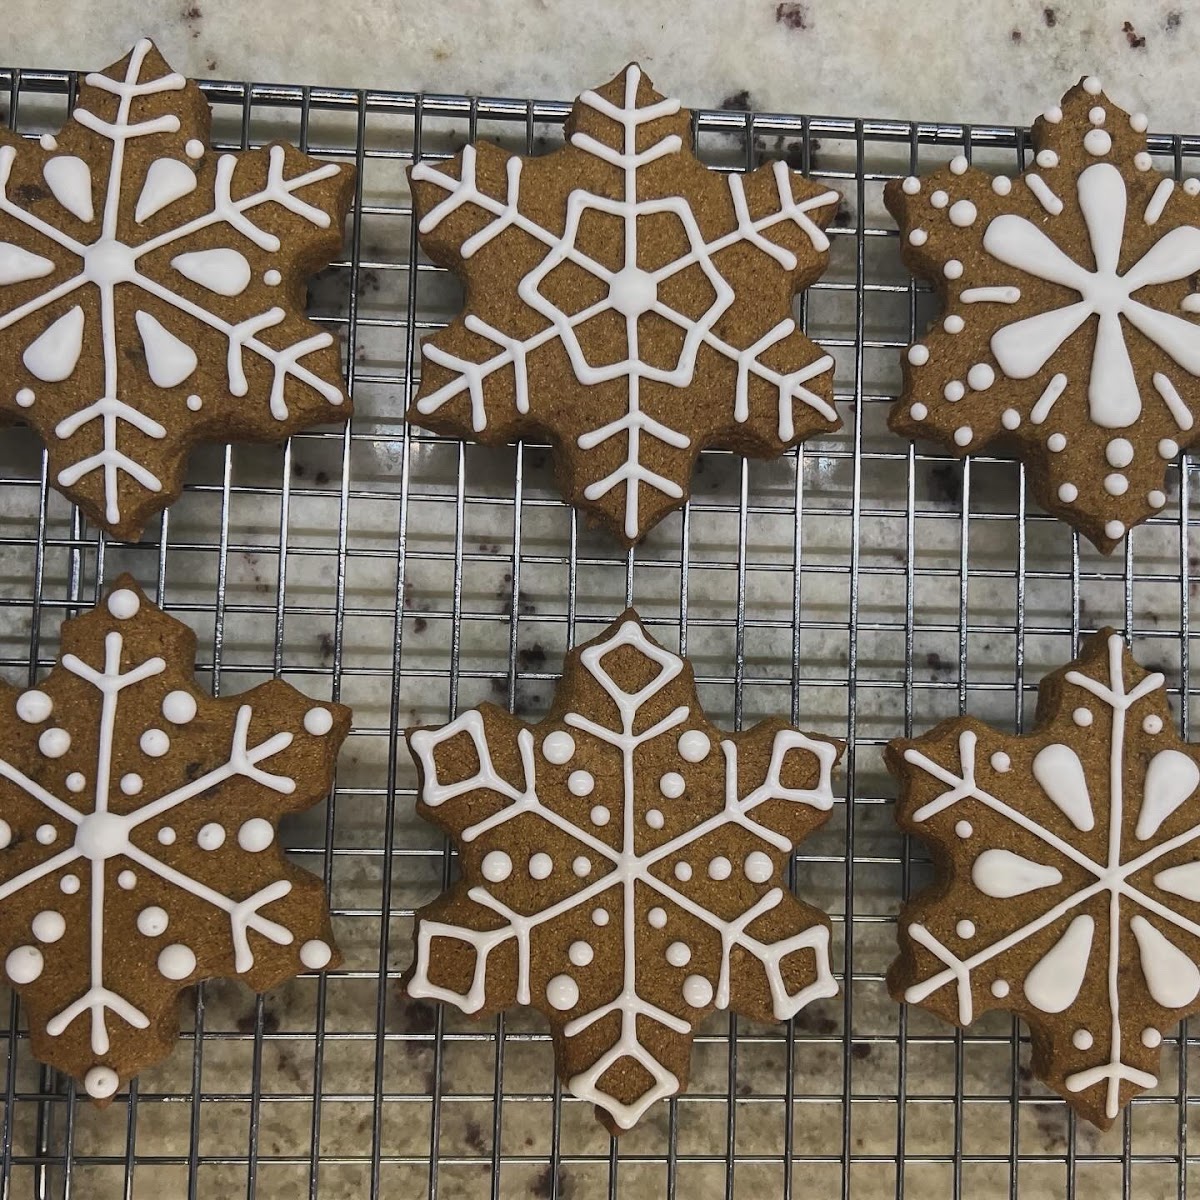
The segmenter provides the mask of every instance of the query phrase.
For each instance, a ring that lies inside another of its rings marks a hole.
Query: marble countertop
[[[409,0],[257,0],[119,0],[83,5],[67,0],[7,0],[2,60],[6,64],[88,69],[117,59],[139,36],[153,36],[177,70],[199,77],[563,99],[607,79],[628,60],[637,59],[661,87],[693,107],[716,107],[737,97],[740,107],[785,112],[1025,124],[1081,74],[1098,74],[1123,108],[1149,112],[1154,130],[1189,131],[1198,121],[1195,95],[1168,81],[1189,76],[1200,50],[1200,12],[1180,0],[1135,4],[1122,0],[1011,0],[1007,3],[946,0],[898,6],[886,0],[642,0],[585,7],[567,0],[463,0],[439,3]]]

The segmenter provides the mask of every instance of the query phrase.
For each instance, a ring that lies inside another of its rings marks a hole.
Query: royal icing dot
[[[1056,124],[1062,121],[1062,109],[1058,106],[1052,106],[1043,112],[1043,118],[1049,123]]]
[[[910,409],[910,414],[913,420],[918,421],[924,421],[928,415],[928,411],[925,404],[918,402],[912,405]]]
[[[910,364],[917,366],[925,365],[928,361],[931,354],[926,346],[922,344],[915,344],[908,349],[907,358]]]
[[[305,731],[314,736],[323,736],[331,730],[333,725],[333,716],[328,709],[320,707],[313,707],[306,712],[303,721]]]
[[[31,407],[35,401],[35,394],[33,390],[27,387],[19,389],[14,396],[15,400],[18,406],[25,408]]]
[[[954,829],[957,836],[962,839],[967,839],[973,834],[973,828],[971,823],[965,820],[960,820],[956,822]]]
[[[7,821],[0,819],[0,849],[6,848],[11,844],[12,836],[12,832],[11,827]]]
[[[534,880],[543,880],[551,874],[553,869],[553,861],[549,854],[538,852],[531,856],[528,862],[528,873]]]
[[[1161,491],[1156,489],[1147,493],[1147,501],[1154,509],[1161,509],[1166,503],[1166,495]]]
[[[1078,488],[1072,482],[1065,482],[1059,486],[1057,493],[1059,499],[1065,503],[1072,503],[1078,498]]]
[[[949,314],[943,321],[943,328],[947,333],[954,334],[961,333],[965,326],[965,320],[960,315],[954,314]]]
[[[243,823],[238,829],[237,840],[240,847],[244,850],[251,853],[258,853],[263,851],[271,845],[274,839],[274,830],[270,822],[263,818],[251,818]]]
[[[1160,440],[1157,447],[1159,456],[1165,460],[1171,460],[1178,456],[1180,449],[1178,444],[1174,439],[1165,438]]]
[[[974,223],[978,214],[975,204],[968,200],[963,199],[955,202],[950,208],[948,214],[951,223],[959,227],[968,227]]]
[[[950,171],[956,175],[963,175],[967,170],[969,165],[967,159],[962,155],[958,155],[951,159],[949,166]]]
[[[1006,196],[1011,193],[1012,183],[1011,179],[1005,176],[997,176],[992,181],[992,189],[997,195]]]
[[[157,839],[159,843],[165,846],[173,845],[177,838],[176,830],[169,826],[165,826],[157,832]]]
[[[922,228],[917,228],[910,231],[908,238],[910,244],[918,247],[924,245],[928,239],[928,232]]]
[[[606,826],[609,822],[611,815],[607,807],[601,805],[597,805],[592,807],[589,814],[589,818],[592,824],[601,827]]]
[[[1144,732],[1151,735],[1155,735],[1161,732],[1163,728],[1163,719],[1156,714],[1149,714],[1143,719],[1142,726]]]
[[[729,878],[732,873],[732,865],[729,859],[723,856],[715,856],[708,862],[707,873],[710,878],[716,881],[722,881]]]
[[[755,850],[749,853],[744,860],[743,869],[746,876],[750,882],[760,884],[766,882],[771,876],[773,872],[773,862],[765,852]]]
[[[567,782],[568,789],[575,797],[584,797],[591,794],[595,787],[595,779],[590,772],[582,770],[576,770],[569,775]]]
[[[24,692],[16,699],[16,715],[24,722],[33,724],[42,722],[49,718],[53,709],[52,699],[44,692],[35,689]]]
[[[678,772],[667,772],[662,775],[659,781],[659,789],[661,794],[668,799],[676,799],[683,795],[686,786],[684,778]]]
[[[75,874],[69,873],[62,877],[60,881],[60,888],[63,893],[69,895],[77,893],[81,887],[79,878]]]
[[[549,734],[542,743],[542,752],[547,761],[557,765],[565,764],[575,753],[575,742],[571,735],[563,731],[556,731]]]
[[[195,394],[191,394],[185,399],[185,404],[188,409],[193,412],[200,411],[203,406],[203,402],[200,396]]]
[[[1105,526],[1105,533],[1107,537],[1113,540],[1118,540],[1122,538],[1126,531],[1123,523],[1115,519],[1107,522]]]
[[[42,149],[48,152],[54,151],[58,149],[58,143],[56,138],[52,134],[46,133],[39,136],[39,144]]]
[[[57,831],[53,825],[45,823],[35,829],[35,837],[39,844],[46,845],[50,845],[54,843],[58,836]]]
[[[62,914],[54,910],[43,910],[34,917],[31,923],[31,929],[35,938],[42,943],[54,943],[58,941],[64,936],[66,929],[66,921]]]
[[[177,981],[184,979],[194,973],[197,964],[194,952],[188,947],[179,943],[174,943],[163,948],[157,959],[158,970],[165,978]]]
[[[1011,758],[1005,751],[995,751],[990,758],[990,763],[993,769],[999,773],[1007,773],[1011,768]]]
[[[953,438],[956,444],[961,447],[966,447],[973,440],[973,429],[969,426],[961,426],[954,430]]]
[[[943,266],[943,273],[946,278],[953,280],[961,277],[964,269],[961,261],[956,259],[949,259]]]
[[[273,287],[277,286],[281,283],[282,279],[281,273],[275,269],[270,269],[264,273],[263,282],[268,286]]]
[[[134,796],[140,793],[143,788],[143,780],[141,776],[135,773],[127,773],[121,777],[119,784],[120,789],[123,794],[129,796]]]
[[[549,979],[546,988],[546,995],[548,1003],[556,1010],[563,1011],[571,1009],[579,1002],[579,990],[576,981],[566,974],[561,974]]]
[[[967,919],[957,921],[956,932],[961,939],[968,939],[974,937],[976,930],[974,923]]]
[[[1143,133],[1147,131],[1149,122],[1146,113],[1138,113],[1130,114],[1129,123],[1132,129],[1136,132]]]
[[[332,950],[328,943],[320,939],[309,939],[301,946],[299,955],[302,965],[309,970],[320,970],[327,966],[332,958]]]
[[[599,927],[605,926],[609,923],[610,915],[606,909],[597,908],[592,911],[591,915],[591,919],[594,924]]]
[[[1154,1048],[1160,1045],[1162,1040],[1162,1034],[1158,1029],[1151,1027],[1145,1027],[1141,1033],[1141,1040],[1144,1046],[1148,1048]]]
[[[1036,165],[1041,168],[1052,168],[1058,166],[1059,160],[1057,153],[1049,149],[1045,149],[1038,152],[1035,158]]]
[[[122,588],[111,592],[107,602],[107,607],[111,615],[121,620],[126,620],[132,617],[140,610],[140,600],[136,593],[130,589]]]
[[[122,890],[130,891],[136,886],[137,880],[136,874],[131,870],[126,869],[121,871],[118,875],[117,879],[118,885]]]
[[[658,809],[650,808],[645,814],[645,821],[648,827],[655,830],[659,830],[663,828],[664,824],[664,814]]]
[[[1051,452],[1058,453],[1065,449],[1067,442],[1066,437],[1061,432],[1057,432],[1050,435],[1047,441],[1047,447]]]
[[[1113,472],[1106,476],[1104,480],[1104,486],[1107,493],[1115,497],[1123,495],[1128,489],[1128,479],[1122,474]]]
[[[1006,980],[998,979],[991,984],[991,991],[994,996],[998,998],[1004,998],[1010,993],[1010,986]]]
[[[220,823],[210,822],[201,827],[196,836],[197,843],[200,848],[207,851],[214,851],[220,848],[226,840],[226,830]]]
[[[682,882],[687,882],[692,878],[693,870],[690,864],[684,861],[680,861],[675,865],[674,872],[677,879]]]
[[[921,187],[920,180],[914,176],[909,176],[904,179],[902,185],[902,189],[906,194],[913,195],[919,192]]]
[[[170,738],[162,729],[152,728],[143,732],[139,741],[140,748],[148,757],[157,758],[164,756],[170,750]]]
[[[1086,92],[1091,95],[1098,95],[1102,90],[1102,84],[1098,77],[1092,76],[1087,76],[1083,82],[1083,87]]]
[[[961,381],[953,380],[944,385],[943,395],[946,400],[952,403],[956,403],[964,397],[966,390],[965,386]]]
[[[19,985],[31,983],[41,976],[44,968],[44,959],[40,950],[31,944],[15,947],[8,955],[5,962],[5,970],[8,977],[12,982]]]
[[[575,875],[580,878],[586,877],[591,872],[591,864],[590,860],[583,856],[577,856],[572,863],[572,870]]]
[[[974,391],[983,391],[989,389],[995,381],[995,373],[992,367],[985,363],[977,363],[972,366],[967,373],[967,382]]]
[[[1075,1030],[1072,1036],[1072,1043],[1076,1049],[1083,1050],[1087,1050],[1092,1047],[1094,1040],[1093,1036],[1090,1031],[1081,1028]]]
[[[1195,196],[1200,194],[1200,178],[1191,177],[1184,180],[1182,186],[1185,193],[1190,196]]]
[[[94,1066],[88,1070],[84,1078],[84,1088],[88,1095],[96,1099],[106,1099],[111,1096],[117,1091],[119,1084],[119,1078],[115,1071],[105,1066]]]
[[[647,922],[652,928],[659,929],[663,928],[667,921],[667,915],[663,908],[656,906],[648,910],[647,915]]]
[[[684,981],[682,987],[682,994],[686,1003],[693,1008],[703,1008],[711,1003],[713,995],[713,988],[711,983],[704,977],[697,975],[689,975]]]
[[[1127,438],[1119,437],[1110,440],[1106,445],[1105,450],[1106,459],[1110,466],[1120,469],[1127,467],[1132,461],[1134,456],[1134,449],[1132,443]]]
[[[568,951],[568,959],[574,966],[585,967],[593,961],[594,955],[593,947],[585,941],[578,940],[570,944]]]
[[[164,697],[161,708],[164,718],[171,723],[179,725],[188,723],[195,717],[197,710],[197,705],[193,696],[188,692],[181,690],[176,690],[169,693]]]
[[[701,730],[689,730],[680,736],[677,746],[678,752],[683,759],[690,763],[697,763],[703,761],[709,754],[711,747],[710,738]]]
[[[169,917],[165,910],[158,906],[147,906],[138,913],[136,920],[137,927],[140,933],[148,937],[157,937],[165,932],[169,924]]]
[[[1111,149],[1112,143],[1111,137],[1105,130],[1094,128],[1087,132],[1083,139],[1084,148],[1091,156],[1102,156],[1108,154]]]
[[[945,191],[940,189],[934,191],[930,196],[930,204],[934,207],[940,209],[946,207],[949,201],[949,196]]]
[[[1075,724],[1081,727],[1089,727],[1093,722],[1094,717],[1092,712],[1088,708],[1080,706],[1073,711],[1072,717]]]
[[[1137,170],[1144,172],[1150,170],[1152,166],[1152,158],[1148,152],[1142,151],[1134,155],[1134,165]]]
[[[1004,428],[1010,431],[1015,430],[1021,425],[1021,414],[1015,409],[1009,408],[1004,410],[1001,416],[1001,423]]]
[[[669,945],[666,952],[666,960],[672,967],[681,968],[690,962],[692,954],[690,947],[685,943],[677,941]]]
[[[189,139],[186,143],[184,149],[187,156],[193,159],[198,159],[203,156],[205,148],[203,142],[197,139]]]
[[[52,759],[61,757],[67,753],[70,748],[71,742],[70,734],[64,729],[59,727],[53,727],[43,731],[38,740],[38,748],[44,756]]]

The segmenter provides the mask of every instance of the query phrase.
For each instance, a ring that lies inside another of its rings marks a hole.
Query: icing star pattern
[[[214,153],[208,148],[209,110],[195,84],[172,72],[149,41],[142,40],[120,64],[84,78],[77,107],[62,132],[33,144],[0,129],[0,403],[0,419],[33,425],[48,447],[52,481],[107,531],[136,539],[146,520],[180,493],[188,448],[199,440],[280,439],[305,426],[350,415],[333,336],[304,318],[305,279],[337,254],[354,175],[350,167],[316,161],[283,144],[243,153]]]
[[[309,807],[328,793],[337,749],[349,729],[349,711],[339,705],[316,704],[279,680],[233,698],[214,699],[199,692],[191,681],[196,639],[188,627],[158,610],[126,575],[96,609],[63,624],[60,662],[35,689],[0,686],[0,962],[25,1005],[35,1057],[77,1077],[94,1101],[109,1101],[125,1078],[167,1057],[177,1041],[177,993],[196,980],[236,975],[261,992],[304,970],[338,965],[322,881],[286,862],[275,835],[282,814]]]
[[[840,197],[775,161],[745,175],[712,173],[692,155],[689,113],[657,92],[634,64],[606,86],[580,95],[567,124],[567,145],[552,154],[523,159],[485,143],[469,145],[448,163],[418,162],[410,172],[422,246],[433,258],[458,273],[466,284],[468,307],[448,329],[424,340],[422,381],[409,418],[436,430],[497,445],[524,436],[547,435],[555,442],[567,495],[631,545],[682,500],[698,454],[704,445],[722,445],[746,454],[772,458],[811,434],[839,427],[832,396],[834,362],[800,332],[792,315],[792,295],[819,277],[829,257],[826,233]],[[497,295],[496,277],[511,278],[520,270],[515,291]]]
[[[904,261],[913,272],[933,282],[944,301],[944,313],[904,357],[904,393],[890,416],[892,429],[908,437],[933,439],[960,455],[994,443],[1013,447],[1028,462],[1038,501],[1109,553],[1130,528],[1164,507],[1166,464],[1195,439],[1195,410],[1200,400],[1200,294],[1192,290],[1200,263],[1200,180],[1177,181],[1155,170],[1146,147],[1146,116],[1127,114],[1105,97],[1098,80],[1088,77],[1033,124],[1033,163],[1016,179],[972,169],[961,155],[928,177],[892,181],[884,198],[900,227]]]
[[[969,717],[946,722],[918,740],[892,742],[887,751],[888,768],[903,782],[898,814],[902,828],[933,844],[940,878],[906,905],[900,916],[901,955],[888,974],[891,994],[966,1027],[982,1012],[1000,1007],[1023,1016],[1033,1032],[1033,1071],[1083,1116],[1107,1129],[1130,1097],[1157,1084],[1161,1034],[1200,1008],[1200,765],[1200,751],[1173,734],[1162,674],[1143,671],[1111,629],[1089,639],[1078,660],[1042,681],[1036,728],[1024,737],[1004,735]]]
[[[406,982],[410,996],[438,999],[480,1017],[518,1004],[536,1007],[551,1023],[560,1078],[575,1096],[594,1102],[599,1117],[615,1134],[633,1126],[651,1105],[685,1087],[693,1030],[714,1008],[732,1009],[759,1020],[787,1020],[812,1000],[837,993],[829,964],[829,919],[791,895],[784,878],[792,846],[825,821],[832,806],[831,774],[842,747],[769,720],[742,734],[722,735],[700,710],[689,664],[650,638],[631,609],[603,634],[569,654],[554,710],[535,726],[486,704],[443,727],[411,731],[408,742],[421,772],[418,812],[451,835],[460,851],[463,880],[417,915],[416,957]]]

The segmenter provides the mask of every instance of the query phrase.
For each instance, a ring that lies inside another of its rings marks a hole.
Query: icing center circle
[[[657,284],[651,274],[634,266],[627,266],[614,275],[609,284],[609,301],[613,307],[627,317],[636,317],[653,307],[657,299]]]
[[[85,817],[77,828],[74,845],[81,854],[94,861],[103,861],[122,853],[128,844],[129,819],[110,812],[95,812]]]
[[[114,239],[104,237],[87,248],[84,255],[84,270],[90,281],[101,287],[110,286],[130,280],[136,273],[134,252],[130,247]]]

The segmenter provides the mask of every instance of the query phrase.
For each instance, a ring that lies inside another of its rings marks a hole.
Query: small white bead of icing
[[[997,176],[992,181],[992,189],[997,195],[1006,196],[1011,192],[1012,186],[1012,182],[1010,178],[1006,176]]]
[[[709,754],[711,747],[710,738],[701,730],[689,730],[682,734],[678,741],[678,752],[685,761],[692,763],[702,762]]]
[[[1094,128],[1088,131],[1083,140],[1085,150],[1090,154],[1096,157],[1106,155],[1111,150],[1112,142],[1111,136],[1103,129]]]
[[[961,228],[970,227],[977,218],[977,208],[971,201],[963,199],[956,202],[950,207],[948,215],[952,224]]]
[[[550,979],[546,987],[547,1000],[552,1007],[559,1011],[566,1011],[572,1009],[579,1001],[579,991],[577,983],[569,975],[561,974]]]
[[[1021,418],[1020,413],[1015,409],[1009,408],[1004,410],[1001,416],[1001,424],[1007,430],[1015,430],[1021,425]]]
[[[659,929],[663,928],[667,921],[667,916],[665,910],[656,906],[647,911],[647,921],[652,928]]]
[[[681,861],[676,864],[674,869],[674,873],[677,879],[682,882],[687,882],[692,878],[693,870],[690,864],[685,861]]]
[[[967,170],[969,165],[965,156],[958,155],[951,159],[949,166],[950,171],[956,175],[963,175]]]
[[[25,408],[31,407],[35,401],[35,394],[32,389],[25,387],[18,390],[15,395],[15,400],[18,406]]]
[[[998,998],[1004,998],[1009,994],[1010,986],[1005,980],[997,979],[991,985],[992,994]]]
[[[1118,540],[1122,538],[1126,532],[1124,524],[1120,521],[1115,519],[1107,522],[1105,526],[1105,533],[1107,537],[1113,540]]]
[[[157,839],[161,845],[171,845],[175,843],[177,837],[176,832],[171,826],[165,826],[158,831]]]
[[[908,238],[910,244],[916,246],[922,246],[928,241],[928,232],[922,228],[917,228],[910,231]]]
[[[684,794],[686,786],[684,778],[678,772],[665,772],[659,780],[659,789],[661,794],[668,799],[676,799]]]
[[[5,971],[9,979],[16,984],[28,984],[40,977],[44,968],[44,959],[40,950],[33,945],[23,945],[15,948],[8,954],[5,964]]]
[[[127,891],[131,890],[136,886],[137,878],[136,874],[131,870],[126,869],[120,872],[117,878],[118,886],[122,889]]]
[[[173,724],[185,724],[191,721],[196,715],[197,707],[194,697],[188,692],[181,690],[175,690],[165,696],[162,703],[162,711],[164,718]]]
[[[1075,724],[1081,727],[1088,727],[1093,723],[1094,717],[1093,713],[1086,707],[1080,706],[1074,710],[1072,716]]]
[[[913,345],[908,349],[907,358],[910,364],[916,366],[920,366],[924,365],[928,362],[930,355],[928,348],[924,345],[918,343]]]
[[[52,825],[48,823],[44,823],[35,829],[35,839],[42,845],[50,845],[54,843],[58,836],[56,828]]]
[[[960,333],[965,327],[965,322],[964,318],[957,314],[950,314],[943,319],[943,327],[946,332],[954,335]]]
[[[542,752],[547,761],[557,765],[561,765],[567,762],[573,755],[575,751],[575,743],[571,735],[563,731],[556,731],[549,734],[542,743]]]
[[[960,447],[964,447],[970,444],[974,435],[971,426],[960,426],[955,430],[953,435],[955,443]]]
[[[990,758],[990,762],[993,769],[999,773],[1007,773],[1011,768],[1011,758],[1005,751],[995,751]]]
[[[577,877],[582,878],[586,877],[591,871],[591,863],[589,859],[581,855],[575,858],[572,863],[572,868],[573,872]]]
[[[112,592],[108,599],[107,606],[109,611],[114,617],[123,620],[133,617],[138,611],[140,607],[140,600],[136,593],[130,589],[122,588]]]
[[[1091,1048],[1094,1042],[1094,1038],[1090,1031],[1081,1028],[1074,1031],[1072,1035],[1072,1043],[1076,1049],[1083,1050],[1087,1050]]]
[[[46,758],[59,758],[66,754],[71,744],[70,734],[64,729],[57,727],[53,727],[43,731],[39,738],[38,745],[40,751]]]
[[[1158,446],[1158,452],[1161,458],[1165,460],[1171,460],[1178,456],[1180,449],[1178,443],[1172,439],[1164,438],[1159,441]]]
[[[189,139],[185,145],[185,154],[190,158],[197,159],[203,156],[205,148],[203,142],[198,139]]]
[[[553,861],[550,855],[543,852],[537,852],[529,859],[528,868],[529,875],[536,880],[543,880],[551,874],[553,869]]]
[[[601,827],[605,826],[609,823],[611,816],[609,809],[602,805],[597,805],[592,807],[589,814],[589,818],[592,824]]]
[[[903,179],[902,188],[905,193],[910,195],[918,193],[921,187],[920,180],[914,176],[910,176]]]
[[[89,1069],[84,1078],[84,1088],[88,1095],[96,1099],[106,1099],[114,1094],[119,1086],[119,1077],[111,1068],[104,1066],[96,1066]]]
[[[708,876],[715,881],[722,881],[729,878],[732,872],[732,865],[729,859],[723,856],[716,856],[710,860],[707,869]]]
[[[914,421],[924,421],[928,415],[927,407],[923,403],[917,402],[911,406],[910,415]]]
[[[21,720],[27,723],[40,723],[48,719],[52,712],[53,706],[52,700],[46,693],[39,690],[34,689],[22,693],[16,700],[16,713]]]
[[[955,832],[958,837],[962,839],[969,838],[973,832],[973,828],[970,822],[963,820],[959,820],[955,825]]]
[[[686,943],[676,941],[669,945],[666,952],[666,959],[671,966],[679,968],[686,966],[690,962],[692,954],[691,949]]]
[[[1067,442],[1066,436],[1059,432],[1054,432],[1047,440],[1047,447],[1051,452],[1058,453],[1065,449]]]
[[[972,389],[976,391],[986,390],[992,386],[995,380],[995,373],[992,367],[985,363],[977,363],[970,368],[967,374],[967,382]]]
[[[704,1008],[711,1002],[713,995],[713,988],[708,979],[698,975],[689,975],[684,981],[682,988],[683,997],[689,1006],[696,1008]]]
[[[1078,489],[1072,482],[1065,482],[1058,487],[1058,498],[1065,503],[1072,503],[1078,498]]]
[[[238,844],[244,850],[251,853],[258,853],[268,848],[274,840],[274,831],[270,822],[263,818],[256,817],[248,820],[240,826],[237,835]]]
[[[1141,1040],[1144,1046],[1148,1048],[1154,1048],[1160,1045],[1162,1040],[1162,1035],[1160,1031],[1152,1027],[1148,1027],[1142,1030],[1141,1036]]]
[[[12,832],[11,827],[7,821],[0,819],[0,849],[5,849],[10,845],[12,838]]]
[[[134,796],[139,794],[143,788],[143,780],[141,776],[135,773],[127,773],[120,778],[119,785],[120,789],[123,794],[129,796]]]
[[[956,259],[949,259],[943,266],[943,274],[948,279],[956,279],[962,276],[964,268],[961,261]]]
[[[652,808],[645,813],[645,821],[648,827],[655,830],[659,830],[663,828],[664,824],[664,815],[660,810]]]
[[[969,939],[975,936],[976,928],[974,923],[967,919],[957,921],[956,932],[959,937],[963,939]]]
[[[481,872],[486,880],[494,883],[501,882],[509,877],[512,871],[512,860],[505,851],[495,850],[486,854],[481,863]]]
[[[54,943],[58,941],[64,936],[66,929],[66,921],[62,914],[54,910],[43,910],[34,917],[31,923],[31,929],[35,938],[39,941],[45,943]]]
[[[1147,493],[1147,501],[1151,507],[1159,509],[1166,505],[1166,496],[1162,491],[1155,489]]]
[[[943,390],[943,396],[948,402],[955,403],[961,400],[965,394],[966,390],[965,386],[961,381],[953,380],[947,383]]]
[[[139,741],[140,749],[149,757],[156,758],[164,756],[170,750],[170,738],[162,729],[152,728],[143,732]]]
[[[609,923],[610,915],[606,909],[598,908],[592,911],[591,916],[592,922],[599,927],[604,927]]]
[[[169,924],[169,917],[165,910],[158,906],[148,906],[139,912],[136,921],[139,932],[148,937],[156,937],[165,932]]]
[[[756,851],[749,852],[744,862],[743,868],[747,878],[750,882],[762,884],[770,879],[773,873],[773,863],[769,856],[762,851]]]
[[[589,771],[578,770],[571,773],[567,781],[568,790],[576,797],[584,797],[591,794],[595,787],[595,778]]]
[[[311,970],[321,970],[332,960],[332,950],[328,943],[320,939],[310,939],[303,944],[300,949],[300,960],[303,966]]]
[[[62,877],[60,881],[60,888],[63,893],[69,895],[77,893],[80,888],[80,881],[77,875],[69,873]]]
[[[1144,732],[1151,735],[1155,735],[1161,732],[1163,727],[1163,719],[1156,714],[1149,714],[1143,719],[1142,726]]]
[[[579,967],[585,967],[593,961],[594,955],[593,947],[587,942],[580,940],[572,943],[568,949],[568,958],[573,965]]]
[[[226,840],[226,830],[220,823],[210,822],[201,827],[196,836],[197,843],[201,849],[208,851],[214,851],[220,848]]]
[[[303,721],[305,731],[314,736],[323,736],[331,730],[333,725],[333,718],[328,709],[321,707],[313,707],[306,712]]]
[[[1110,439],[1105,448],[1106,459],[1110,466],[1120,469],[1127,467],[1132,461],[1134,456],[1134,449],[1132,444],[1128,439],[1121,437]]]
[[[163,948],[157,959],[158,970],[165,978],[178,981],[186,978],[194,972],[197,966],[195,955],[189,947],[179,943],[174,943]]]

